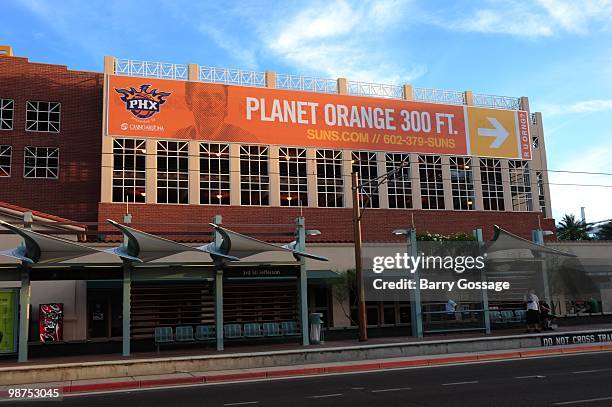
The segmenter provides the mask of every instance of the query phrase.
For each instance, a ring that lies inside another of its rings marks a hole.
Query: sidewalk
[[[296,341],[291,343],[270,343],[264,344],[258,343],[226,342],[225,350],[221,352],[216,351],[213,343],[206,347],[175,349],[162,349],[160,353],[154,352],[134,352],[127,358],[118,353],[79,355],[56,357],[32,357],[28,362],[22,363],[17,362],[16,357],[0,359],[0,369],[12,366],[16,367],[84,363],[91,362],[141,360],[148,360],[160,358],[191,357],[221,355],[236,355],[266,352],[286,351],[312,349],[344,348],[358,346],[404,344],[411,343],[424,343],[440,341],[504,337],[514,336],[518,338],[525,335],[524,328],[497,330],[488,335],[480,332],[472,333],[461,333],[429,334],[420,339],[410,336],[400,336],[371,338],[366,342],[358,342],[355,330],[355,339],[335,340],[325,342],[319,345],[311,345],[305,348]],[[554,331],[548,331],[542,334],[559,334],[567,332],[598,330],[612,330],[612,323],[610,324],[578,325],[562,326]]]
[[[561,347],[539,348],[530,348],[518,350],[477,352],[473,353],[459,353],[443,355],[377,359],[358,362],[346,362],[322,363],[247,369],[236,369],[210,372],[210,371],[177,372],[169,374],[128,376],[116,378],[77,380],[69,380],[54,382],[0,386],[0,398],[6,395],[9,388],[59,388],[63,394],[151,388],[159,387],[218,383],[234,381],[265,380],[294,377],[306,377],[316,375],[351,373],[378,370],[425,367],[462,363],[494,361],[591,352],[612,351],[612,342],[603,344],[589,345],[573,345]]]

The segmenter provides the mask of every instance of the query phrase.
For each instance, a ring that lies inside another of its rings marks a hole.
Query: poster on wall
[[[39,325],[40,341],[41,343],[60,342],[63,340],[63,303],[52,303],[50,304],[40,304],[39,309]]]
[[[18,290],[12,289],[10,290],[0,290],[0,353],[16,353],[17,333]]]
[[[106,84],[107,98],[106,133],[111,136],[126,137],[151,137],[169,139],[198,140],[364,150],[486,156],[530,160],[532,156],[528,111],[509,110],[450,104],[431,103],[393,99],[320,93],[195,82],[110,75]]]

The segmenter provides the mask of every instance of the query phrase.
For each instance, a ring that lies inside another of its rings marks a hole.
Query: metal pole
[[[131,273],[132,265],[128,260],[123,263],[123,293],[122,322],[122,355],[126,357],[130,355],[131,324]]]
[[[29,331],[30,309],[30,290],[31,292],[30,277],[28,267],[24,265],[21,269],[21,278],[20,301],[19,332],[18,355],[18,362],[28,362],[28,343]]]
[[[299,287],[300,307],[300,314],[302,337],[302,342],[303,346],[309,346],[308,318],[308,307],[307,274],[306,262],[304,258],[300,257]],[[305,241],[306,237],[305,226],[305,222],[304,218],[300,216],[301,217],[296,218],[296,234],[297,250],[301,251],[305,251]]]
[[[488,299],[488,294],[487,290],[481,290],[482,296],[483,319],[485,331],[486,335],[491,333],[490,315]],[[482,229],[478,228],[473,230],[473,235],[478,243],[480,248],[480,245],[483,241],[483,236]],[[485,269],[481,269],[481,281],[486,283],[486,278]]]
[[[541,254],[536,255],[540,259],[542,278],[543,283],[544,299],[550,304],[552,304],[552,298],[550,298],[550,291],[548,277],[546,261],[545,255]],[[537,229],[532,231],[532,238],[535,243],[539,245],[544,245],[544,237],[542,229]]]
[[[423,337],[423,330],[422,309],[420,287],[420,272],[417,268],[414,275],[414,279],[416,282],[415,288],[410,291],[412,330],[412,334],[414,337],[421,338]],[[416,229],[413,228],[408,230],[408,238],[410,254],[411,257],[416,258],[417,256],[417,246]]]
[[[215,320],[216,342],[217,351],[224,351],[224,333],[223,326],[224,328],[223,311],[223,275],[222,260],[216,265],[215,282]],[[215,229],[213,237],[216,250],[220,250],[222,243],[222,237]],[[213,223],[220,225],[222,222],[222,215],[215,215],[213,218]]]
[[[355,269],[357,289],[357,293],[359,328],[359,341],[368,341],[367,330],[367,319],[365,301],[365,297],[363,281],[362,258],[362,244],[361,219],[358,184],[359,186],[359,178],[357,172],[352,172],[352,189],[353,211],[354,236],[355,256]]]

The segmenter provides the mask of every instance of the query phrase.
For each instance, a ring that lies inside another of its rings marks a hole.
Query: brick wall
[[[202,232],[210,231],[208,224],[216,213],[222,215],[224,225],[239,232],[255,236],[268,241],[291,241],[289,234],[293,229],[294,220],[299,214],[299,208],[241,207],[136,204],[129,207],[134,227],[153,233],[169,233],[175,231]],[[404,210],[390,209],[367,209],[362,216],[364,241],[379,241],[384,242],[405,240],[391,235],[394,229],[411,227],[411,219],[414,214],[414,224],[418,231],[447,234],[460,232],[469,233],[476,228],[482,228],[485,240],[491,239],[493,235],[493,225],[497,225],[531,241],[531,231],[538,228],[539,213],[509,212]],[[342,208],[303,208],[307,229],[318,229],[323,233],[319,236],[309,237],[310,242],[345,242],[353,240],[352,217],[352,209]],[[99,208],[100,223],[111,219],[121,222],[126,209],[125,204],[100,203]],[[543,219],[541,227],[545,230],[554,230],[554,219]],[[207,237],[194,235],[189,240],[207,240]],[[178,235],[168,235],[177,239]],[[112,230],[112,226],[105,229]]]
[[[100,200],[100,183],[103,74],[67,70],[66,66],[32,63],[25,58],[11,57],[0,57],[0,98],[14,99],[14,130],[0,131],[0,144],[8,144],[13,146],[11,178],[0,178],[0,200],[28,208],[83,222],[97,220],[97,205]],[[59,179],[27,179],[23,177],[24,146],[59,147],[60,167]],[[26,100],[61,102],[61,133],[25,132]]]

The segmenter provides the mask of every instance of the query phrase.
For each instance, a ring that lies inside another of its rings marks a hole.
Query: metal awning
[[[494,227],[494,236],[491,242],[489,242],[486,248],[487,253],[502,251],[522,249],[529,250],[532,254],[539,253],[546,253],[569,257],[577,257],[576,255],[549,248],[543,245],[541,245],[520,237],[505,230],[496,225]]]
[[[236,232],[213,223],[209,224],[221,235],[222,241],[219,247],[213,242],[198,248],[207,252],[214,256],[228,257],[232,257],[237,260],[243,258],[263,252],[272,251],[278,251],[292,253],[296,258],[303,257],[324,261],[329,261],[326,257],[316,255],[296,250],[297,242],[295,241],[283,246],[279,246]]]
[[[42,234],[31,230],[18,227],[10,224],[4,221],[0,221],[0,225],[8,229],[23,238],[23,244],[15,248],[0,252],[1,255],[17,259],[29,264],[42,264],[55,263],[101,252],[100,250],[86,246],[82,244],[61,238]]]

